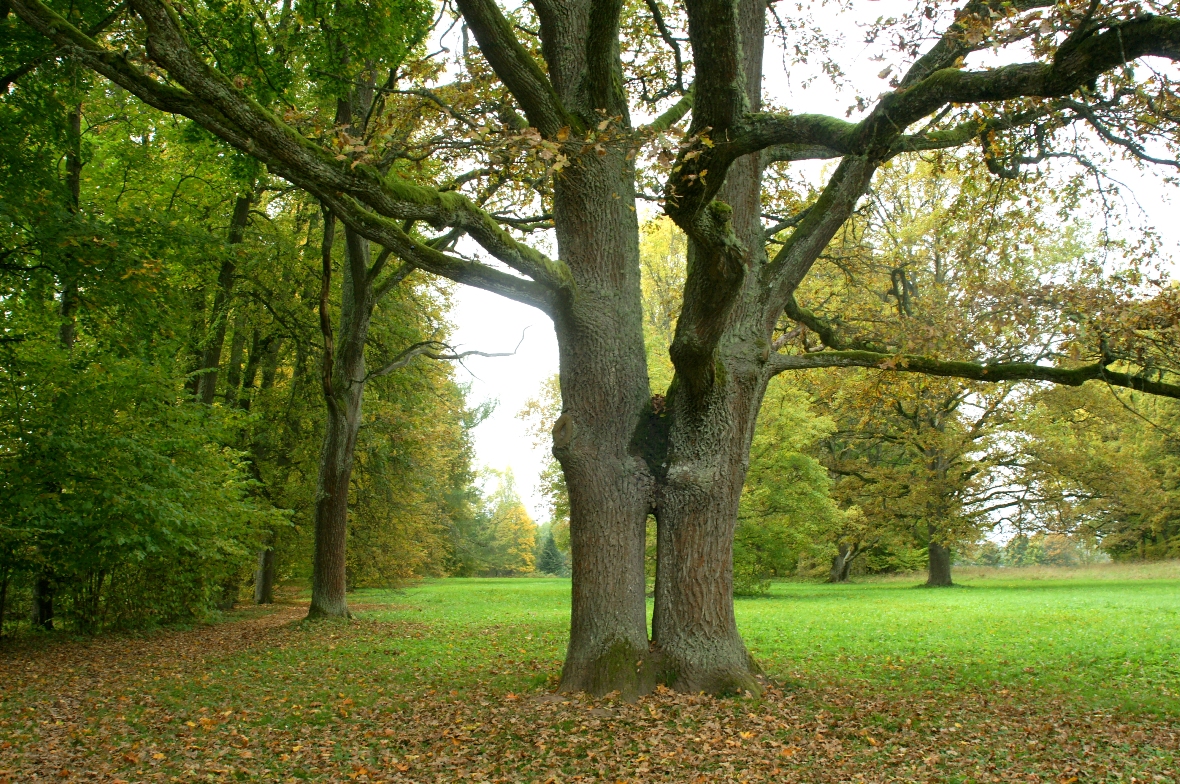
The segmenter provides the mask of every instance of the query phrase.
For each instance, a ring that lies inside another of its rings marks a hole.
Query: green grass
[[[303,607],[237,613],[216,626],[91,640],[34,637],[0,651],[0,784],[98,775],[121,781],[456,781],[468,775],[487,781],[773,781],[826,782],[868,780],[999,782],[1035,775],[1047,780],[1179,782],[1180,690],[1180,581],[1163,572],[1105,570],[1068,572],[961,571],[962,587],[924,590],[912,580],[876,580],[847,586],[777,583],[768,597],[736,601],[738,625],[751,651],[778,685],[759,698],[715,700],[661,692],[631,706],[607,699],[562,701],[541,696],[556,685],[566,645],[570,583],[559,579],[452,579],[424,581],[401,590],[364,590],[351,595],[354,622],[302,623]]]
[[[1078,698],[1097,709],[1180,715],[1180,579],[1119,579],[1108,570],[1099,576],[1031,579],[964,573],[955,589],[924,589],[911,582],[881,581],[838,586],[802,583],[775,583],[768,597],[736,600],[737,623],[749,648],[770,675],[780,679],[816,681],[836,678],[899,687],[906,691],[956,690],[968,685],[979,691],[1029,689]],[[407,649],[414,663],[464,679],[489,677],[507,687],[513,686],[507,667],[496,668],[496,662],[520,657],[552,664],[515,684],[521,689],[542,684],[558,672],[567,634],[569,581],[550,579],[449,579],[426,582],[402,591],[363,591],[354,602],[394,602],[397,608],[369,613],[378,619],[427,621],[437,631]]]

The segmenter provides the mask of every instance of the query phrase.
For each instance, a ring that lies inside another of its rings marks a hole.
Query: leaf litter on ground
[[[635,701],[553,693],[558,662],[532,660],[522,648],[499,660],[504,677],[492,678],[478,666],[460,670],[402,653],[438,632],[429,623],[361,618],[348,623],[301,623],[305,607],[281,604],[272,610],[237,613],[218,625],[140,636],[109,636],[86,641],[38,641],[0,648],[0,782],[310,781],[371,782],[977,782],[1178,782],[1180,729],[1174,717],[1123,714],[1032,689],[949,688],[943,682],[923,692],[841,678],[830,681],[802,678],[767,683],[765,694],[724,699],[663,690]]]

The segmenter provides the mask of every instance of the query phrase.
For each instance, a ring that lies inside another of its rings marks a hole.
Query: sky
[[[525,422],[516,417],[528,400],[536,396],[545,380],[558,372],[558,349],[551,321],[540,311],[472,287],[457,286],[451,316],[456,328],[452,339],[463,348],[491,352],[511,351],[520,342],[515,356],[498,358],[470,358],[456,370],[460,382],[469,384],[469,403],[474,406],[489,400],[498,400],[494,413],[473,431],[477,464],[499,470],[512,469],[517,488],[537,523],[548,520],[547,502],[538,489],[538,476],[548,457],[547,447],[535,448]],[[875,58],[881,48],[866,46],[861,26],[879,16],[911,10],[913,4],[891,0],[862,0],[854,4],[855,15],[839,14],[828,4],[814,13],[826,29],[843,31],[843,36],[834,41],[832,51],[851,83],[869,98],[889,89],[886,80],[878,76],[885,64]],[[817,112],[843,118],[857,91],[837,88],[821,77],[805,88],[806,76],[816,68],[785,64],[782,50],[769,42],[764,61],[764,92],[769,99],[798,113]],[[1180,221],[1174,220],[1177,188],[1164,182],[1156,172],[1142,172],[1129,165],[1115,165],[1111,172],[1124,186],[1124,206],[1129,224],[1154,226],[1174,258],[1180,258]],[[973,66],[1002,64],[1005,58],[983,55]],[[810,177],[820,177],[832,164],[809,164]],[[444,41],[456,53],[458,29],[451,32],[456,41]],[[653,210],[641,208],[641,219],[651,218]]]

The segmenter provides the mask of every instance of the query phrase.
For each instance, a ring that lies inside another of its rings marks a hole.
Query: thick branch
[[[517,39],[510,24],[494,0],[457,0],[457,5],[480,46],[482,53],[495,72],[522,107],[530,124],[535,127],[547,138],[553,137],[564,125],[582,131],[580,123],[566,111],[550,81],[539,65]]]
[[[450,226],[464,230],[500,262],[554,290],[569,286],[570,277],[565,267],[513,238],[497,221],[460,194],[414,185],[396,176],[384,177],[372,167],[337,160],[332,153],[319,147],[244,94],[191,50],[170,7],[160,0],[129,0],[147,26],[149,52],[185,90],[165,85],[143,74],[132,63],[95,42],[38,0],[12,0],[14,8],[26,22],[70,51],[87,65],[157,108],[189,117],[234,146],[265,162],[269,169],[314,193],[347,193],[381,215],[400,220],[420,220],[439,228]]]
[[[1100,380],[1112,385],[1172,398],[1180,398],[1180,386],[1131,374],[1113,371],[1100,362],[1069,369],[1024,362],[979,363],[943,360],[917,355],[896,355],[866,351],[827,351],[801,355],[776,354],[770,360],[771,371],[777,373],[793,370],[834,367],[861,367],[938,376],[960,378],[984,382],[995,382],[1021,380],[1036,380],[1077,387],[1090,380]]]

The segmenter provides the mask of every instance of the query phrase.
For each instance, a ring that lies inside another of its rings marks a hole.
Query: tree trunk
[[[274,590],[276,563],[275,553],[272,548],[268,547],[259,551],[255,582],[255,604],[261,605],[274,603]]]
[[[678,326],[673,352],[678,374],[667,396],[671,422],[666,474],[657,509],[658,552],[653,640],[663,658],[661,678],[679,691],[721,693],[760,692],[759,669],[747,651],[736,626],[733,605],[733,538],[756,417],[770,376],[765,367],[765,307],[757,274],[745,274],[736,293],[736,302],[722,324],[723,333],[712,358],[706,357],[708,384],[698,386],[696,373],[684,369],[701,365],[690,353],[694,344],[708,339],[693,331],[698,326],[714,329],[714,323],[693,313]],[[761,218],[761,157],[755,153],[733,162],[717,199],[731,207],[732,228],[744,247],[744,273],[764,267],[766,259]],[[757,111],[760,106],[765,4],[758,0],[739,0],[738,17],[743,54],[739,78],[745,79],[749,109]],[[690,236],[684,309],[712,300],[708,276],[693,275],[694,266],[715,264]]]
[[[327,419],[320,461],[315,517],[315,548],[309,618],[348,617],[346,598],[346,553],[348,494],[357,436],[361,420],[363,393],[366,375],[364,349],[373,305],[371,287],[367,279],[369,242],[349,229],[345,231],[346,247],[342,289],[339,334],[339,360],[336,359],[336,347],[327,320],[327,287],[330,276],[330,251],[335,222],[328,220],[325,231],[325,289],[321,295],[322,316],[321,327],[325,330],[324,385]]]
[[[829,583],[845,583],[849,581],[852,562],[859,550],[856,548],[845,543],[840,543],[838,547],[838,551],[837,555],[833,556],[831,569],[828,580]]]
[[[241,382],[241,371],[246,342],[246,319],[244,311],[239,311],[235,314],[233,335],[227,368],[224,398],[226,405],[237,407],[239,398],[239,386]]]
[[[632,441],[650,409],[639,283],[638,223],[634,209],[634,171],[623,150],[613,149],[606,156],[586,155],[556,180],[554,209],[559,250],[574,276],[578,296],[560,304],[555,320],[560,352],[563,413],[553,429],[553,454],[561,463],[569,490],[572,569],[572,597],[570,639],[560,689],[601,694],[618,691],[629,698],[650,690],[653,685],[647,630],[644,563],[646,519],[651,507],[652,475]]]
[[[39,626],[46,630],[54,630],[54,594],[52,582],[44,573],[34,581],[33,589],[31,619],[33,627]]]
[[[951,575],[951,552],[947,547],[931,539],[928,544],[928,554],[929,558],[927,586],[936,587],[947,587],[953,585]]]
[[[218,287],[215,296],[211,322],[207,331],[201,366],[201,373],[198,383],[198,400],[207,405],[212,405],[216,392],[221,355],[227,328],[226,317],[236,269],[231,256],[224,261],[219,272]],[[229,231],[228,241],[231,246],[242,243],[248,219],[251,200],[250,193],[237,197]]]
[[[736,626],[733,605],[733,538],[755,420],[767,379],[753,365],[729,358],[701,412],[693,409],[699,404],[676,383],[668,402],[672,419],[665,477],[656,514],[658,550],[653,640],[662,656],[662,679],[678,691],[719,693],[761,692],[755,677],[760,671],[747,652]]]

